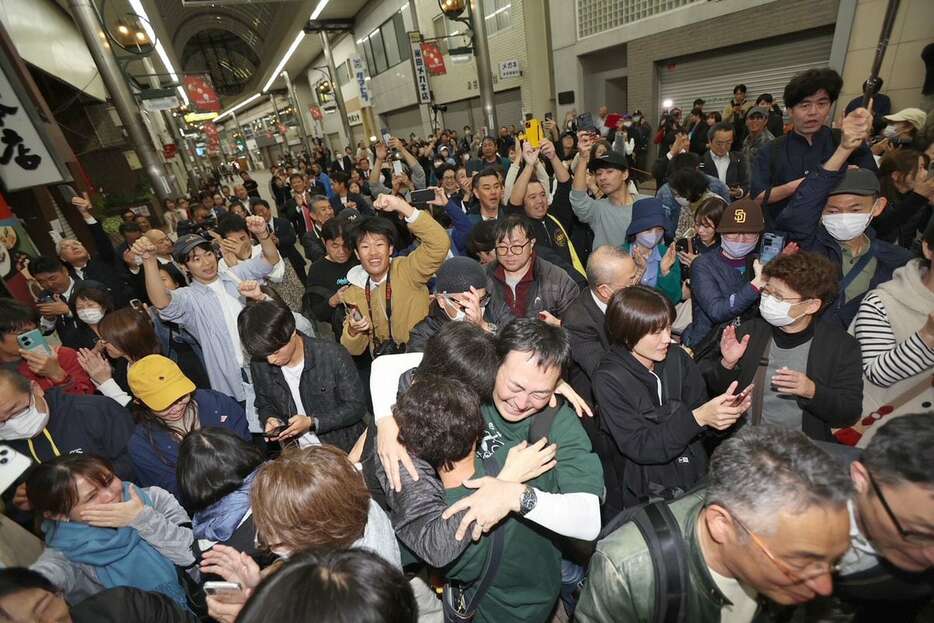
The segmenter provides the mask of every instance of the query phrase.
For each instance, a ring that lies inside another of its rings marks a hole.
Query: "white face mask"
[[[636,241],[640,246],[651,249],[655,247],[661,239],[662,235],[661,233],[649,231],[638,232],[636,236]]]
[[[675,196],[675,200],[678,204],[679,206],[683,207],[687,207],[690,205],[690,201],[687,199],[683,197],[677,196]]]
[[[776,298],[768,294],[763,294],[759,306],[759,312],[763,319],[773,326],[778,327],[782,327],[790,325],[803,316],[803,314],[793,318],[789,313],[792,303],[785,301],[780,301]]]
[[[826,230],[838,241],[848,241],[853,239],[862,234],[868,226],[872,216],[872,211],[865,213],[851,213],[823,215],[821,221]]]
[[[49,418],[49,414],[41,412],[36,405],[35,399],[31,397],[29,408],[24,412],[8,420],[4,423],[0,425],[0,439],[8,440],[31,439],[40,433],[47,425]]]
[[[899,133],[899,127],[892,125],[890,125],[883,128],[882,134],[885,138],[892,139],[896,138]]]
[[[80,320],[87,324],[95,325],[99,323],[104,316],[104,312],[100,309],[96,308],[87,308],[83,309],[77,310],[77,315]]]
[[[741,242],[736,242],[721,238],[721,248],[726,254],[732,258],[738,259],[743,258],[755,249],[758,243],[758,240],[749,243]]]

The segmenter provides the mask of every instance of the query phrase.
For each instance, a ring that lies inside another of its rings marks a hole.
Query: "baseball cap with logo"
[[[187,394],[195,391],[196,387],[192,381],[186,377],[175,362],[168,358],[161,355],[149,355],[139,360],[130,367],[128,371],[127,380],[132,393],[150,409],[154,411],[163,411]]]
[[[749,199],[742,199],[731,204],[725,208],[717,230],[718,233],[761,233],[764,229],[764,222],[761,207],[756,201]]]

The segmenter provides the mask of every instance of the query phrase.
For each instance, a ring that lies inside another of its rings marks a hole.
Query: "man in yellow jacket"
[[[381,194],[374,203],[374,207],[392,217],[397,214],[404,219],[410,231],[421,243],[409,256],[393,258],[396,231],[394,225],[385,217],[366,217],[355,225],[353,245],[366,277],[363,285],[351,285],[343,294],[343,301],[348,309],[340,340],[352,355],[360,355],[368,348],[374,357],[384,353],[397,352],[391,345],[403,346],[408,340],[410,330],[429,313],[429,293],[426,285],[447,257],[450,246],[449,234],[426,212],[417,210],[401,197]]]

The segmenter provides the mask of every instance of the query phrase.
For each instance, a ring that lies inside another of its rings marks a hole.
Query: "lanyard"
[[[46,427],[44,428],[43,433],[50,445],[54,455],[57,457],[61,454]],[[36,453],[32,437],[27,442],[30,452],[37,463],[41,463],[41,461]]]
[[[391,263],[390,268],[387,272],[386,277],[385,300],[385,309],[387,318],[387,322],[389,330],[389,340],[393,341],[391,319],[391,297],[392,293],[390,276],[391,270]],[[375,321],[373,317],[373,313],[371,303],[371,296],[370,287],[371,279],[368,275],[365,287],[365,295],[368,311],[370,315],[371,324],[373,325],[374,339],[379,342],[375,332]]]

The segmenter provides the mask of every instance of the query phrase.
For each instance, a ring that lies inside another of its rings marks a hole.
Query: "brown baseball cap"
[[[755,201],[751,199],[742,199],[731,204],[725,208],[717,229],[717,233],[761,233],[764,229],[764,221],[761,206]]]

